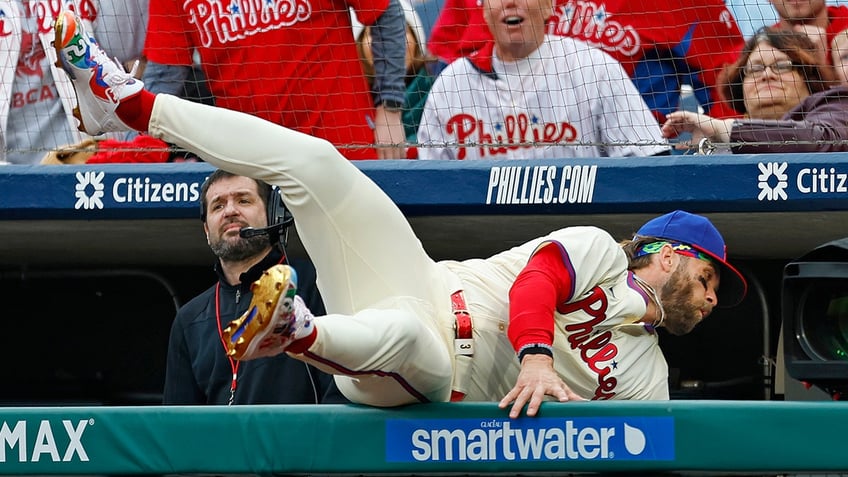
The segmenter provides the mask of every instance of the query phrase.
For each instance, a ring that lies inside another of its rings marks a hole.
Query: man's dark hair
[[[208,176],[201,189],[200,198],[200,214],[202,222],[206,223],[207,209],[207,196],[209,187],[220,180],[226,178],[240,176],[220,169],[218,169]],[[271,186],[263,181],[250,178],[257,184],[257,192],[266,210],[268,205],[267,201],[271,194]]]

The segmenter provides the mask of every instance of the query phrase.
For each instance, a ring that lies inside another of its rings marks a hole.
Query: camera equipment
[[[782,302],[782,315],[784,339],[784,358],[788,374],[792,377],[809,385],[815,385],[829,394],[836,400],[848,399],[848,237],[824,244],[785,266],[783,277]]]

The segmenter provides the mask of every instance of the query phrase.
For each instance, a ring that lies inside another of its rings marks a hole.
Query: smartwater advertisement
[[[538,461],[666,461],[675,459],[675,433],[673,417],[585,417],[559,418],[475,419],[389,420],[386,424],[386,461],[391,462],[493,462]]]

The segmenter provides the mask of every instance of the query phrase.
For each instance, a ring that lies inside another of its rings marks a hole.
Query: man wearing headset
[[[297,269],[301,280],[314,283],[316,273],[309,260],[287,260],[285,249],[286,228],[293,223],[276,190],[264,182],[216,169],[202,186],[200,199],[201,218],[209,247],[218,259],[215,266],[218,282],[180,308],[172,325],[169,343],[163,403],[167,405],[221,404],[307,404],[347,402],[337,389],[331,376],[285,355],[248,362],[239,362],[227,356],[222,340],[221,329],[246,311],[253,295],[251,286],[269,267],[281,263],[288,263]],[[301,297],[315,309],[323,310],[323,304],[315,286],[299,290]]]

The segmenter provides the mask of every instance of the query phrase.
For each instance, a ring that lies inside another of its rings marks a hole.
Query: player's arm
[[[566,266],[560,246],[552,242],[543,246],[532,256],[527,265],[518,275],[510,291],[510,321],[508,336],[520,360],[521,369],[515,385],[500,402],[499,407],[503,409],[511,405],[510,417],[515,418],[519,416],[523,407],[527,405],[526,415],[535,416],[545,396],[549,394],[561,402],[584,399],[572,391],[554,370],[553,363],[554,314],[557,303],[567,301],[574,293],[573,271]]]
[[[401,117],[401,110],[405,97],[405,84],[406,22],[399,0],[390,0],[386,9],[376,20],[371,29],[375,76],[373,86],[376,107],[375,128],[375,143],[380,144],[400,144],[405,143],[406,138]],[[394,148],[377,147],[378,159],[405,159],[405,147]]]

